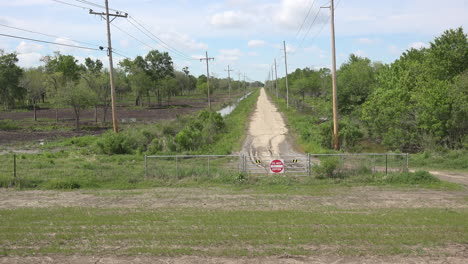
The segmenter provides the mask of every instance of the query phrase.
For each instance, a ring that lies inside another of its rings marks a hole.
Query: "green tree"
[[[17,65],[18,59],[16,53],[6,53],[0,49],[0,99],[2,103],[4,109],[10,109],[15,107],[17,100],[22,100],[26,94],[26,90],[19,85],[20,79],[23,73],[22,69]]]
[[[76,130],[80,130],[80,118],[82,111],[94,105],[96,100],[96,96],[93,91],[89,88],[83,79],[78,83],[71,81],[69,82],[58,92],[61,105],[67,105],[72,107],[75,118]]]
[[[42,97],[46,90],[46,75],[40,67],[36,69],[32,68],[25,71],[20,81],[20,85],[27,91],[27,96],[29,103],[33,105],[33,117],[34,121],[37,121],[37,104]]]
[[[375,71],[369,59],[360,57],[353,54],[351,54],[347,62],[343,63],[337,74],[337,79],[339,90],[337,97],[338,101],[338,106],[341,113],[350,113],[358,106],[364,103],[373,90],[375,83],[375,77],[374,75]]]

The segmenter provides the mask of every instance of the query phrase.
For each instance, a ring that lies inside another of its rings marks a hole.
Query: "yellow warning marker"
[[[297,163],[299,161],[297,159],[293,159],[292,161],[293,163]]]
[[[257,164],[260,164],[262,162],[259,160],[255,160],[256,165]]]

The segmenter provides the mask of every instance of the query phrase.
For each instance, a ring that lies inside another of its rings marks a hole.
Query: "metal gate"
[[[302,155],[274,156],[262,156],[252,157],[244,156],[248,159],[244,163],[245,167],[244,168],[245,173],[257,176],[269,176],[277,174],[287,176],[310,176],[311,172],[311,166],[312,166],[309,154],[304,154]]]

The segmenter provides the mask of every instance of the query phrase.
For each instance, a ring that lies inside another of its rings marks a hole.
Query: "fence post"
[[[406,153],[406,170],[408,173],[409,169],[409,153]]]
[[[208,156],[208,177],[210,177],[210,156]]]
[[[373,154],[372,159],[372,173],[373,173],[377,172],[375,170],[376,161],[376,157],[375,154]]]
[[[176,154],[175,159],[176,163],[175,161],[176,165],[175,163],[176,166],[176,177],[178,180],[178,174],[179,176],[178,171],[178,157]]]
[[[307,153],[307,170],[308,176],[311,176],[311,166],[310,153]]]
[[[149,177],[148,176],[147,161],[147,155],[145,155],[145,178]]]
[[[388,170],[388,156],[389,155],[385,154],[385,161],[386,165],[385,170],[385,174],[387,174]]]

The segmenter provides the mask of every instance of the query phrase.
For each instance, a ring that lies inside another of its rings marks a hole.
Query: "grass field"
[[[161,188],[126,191],[78,191],[66,192],[44,191],[24,192],[0,191],[0,242],[2,246],[0,255],[6,256],[57,255],[130,256],[134,255],[159,256],[182,256],[186,255],[212,257],[308,256],[429,256],[433,258],[463,257],[468,241],[468,198],[466,190],[427,190],[415,188],[330,186],[326,184],[321,188],[307,187],[259,188],[217,187]]]

